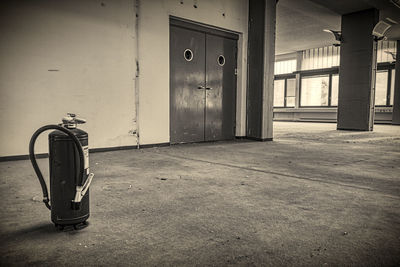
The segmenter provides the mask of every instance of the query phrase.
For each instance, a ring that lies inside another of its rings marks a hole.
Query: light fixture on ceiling
[[[335,43],[332,45],[336,47],[340,46],[340,44],[343,40],[342,36],[341,31],[336,31],[328,29],[323,29],[324,32],[330,33],[334,35],[336,41],[339,41],[339,43]]]
[[[379,21],[375,26],[372,32],[372,34],[374,37],[376,41],[383,40],[381,39],[386,39],[386,33],[393,25],[397,24],[397,22],[389,18],[385,18],[385,19]]]
[[[384,20],[380,20],[375,26],[372,32],[372,36],[373,35],[379,40],[380,40],[384,39],[385,35],[385,32],[393,25]]]

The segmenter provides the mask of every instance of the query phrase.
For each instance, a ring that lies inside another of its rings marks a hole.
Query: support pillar
[[[247,100],[247,122],[246,137],[262,141],[272,140],[273,134],[273,96],[275,49],[275,29],[276,7],[276,0],[249,0],[249,27],[248,60],[248,77]]]
[[[376,41],[373,40],[372,31],[379,18],[378,10],[373,9],[366,10],[344,15],[342,16],[341,29],[343,39],[341,43],[340,61],[339,97],[338,106],[337,129],[346,130],[351,130],[372,131],[374,120],[374,109],[376,65]]]
[[[397,43],[396,58],[395,69],[395,73],[394,94],[394,100],[393,107],[392,120],[392,124],[396,125],[400,125],[400,40],[398,40]]]

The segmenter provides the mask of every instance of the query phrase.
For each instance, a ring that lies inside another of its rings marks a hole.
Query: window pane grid
[[[333,74],[331,78],[331,106],[337,106],[338,104],[338,100],[339,82],[339,75],[337,74]]]
[[[394,93],[395,77],[395,71],[393,68],[391,71],[391,77],[390,94],[390,100],[389,105],[392,106],[393,106],[394,100]]]
[[[286,107],[294,107],[295,105],[295,99],[296,83],[296,79],[294,78],[290,79],[287,79],[286,82]]]
[[[274,83],[274,107],[284,107],[284,98],[285,92],[284,94],[285,86],[285,79],[280,79],[282,80],[275,80]]]
[[[324,106],[328,106],[329,90],[329,75],[324,75],[320,76],[307,76],[301,78],[301,91],[300,106],[305,107],[305,106],[312,107]]]
[[[376,73],[376,77],[375,96],[375,106],[386,106],[387,104],[388,83],[388,71],[386,70],[384,71],[379,71]]]
[[[299,95],[297,96],[296,92],[297,82],[293,75],[287,75],[277,76],[275,83],[274,107],[286,107],[290,108],[297,107],[296,102],[299,101],[299,107],[338,107],[339,81],[339,73],[331,73],[331,70],[325,72],[321,69],[317,74],[306,73],[300,74]],[[395,78],[393,66],[382,65],[376,73],[375,86],[375,106],[388,107],[393,106],[394,98],[394,86]],[[311,49],[303,53],[303,57],[312,57],[316,55],[330,53],[329,46],[325,49]],[[286,67],[287,70],[291,64],[285,61]],[[323,61],[318,64],[325,64],[329,61]],[[314,60],[313,64],[318,63]],[[387,48],[391,48],[389,44]],[[296,100],[298,96],[300,99]],[[306,54],[308,51],[309,55]]]

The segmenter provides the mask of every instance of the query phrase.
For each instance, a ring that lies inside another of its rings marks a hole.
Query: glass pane
[[[294,107],[295,105],[295,97],[287,97],[286,100],[286,107]]]
[[[376,73],[376,82],[375,101],[375,105],[378,106],[386,106],[387,93],[388,79],[388,73],[385,69],[385,71],[381,71]]]
[[[294,107],[295,105],[295,99],[296,83],[296,79],[287,79],[286,98],[286,106],[289,107]]]
[[[297,60],[295,59],[291,59],[293,60],[277,61],[275,62],[274,71],[274,73],[275,75],[280,74],[292,73],[292,72],[296,71]]]
[[[328,98],[329,76],[321,76],[305,77],[301,79],[301,106],[328,106]]]
[[[393,106],[394,100],[394,93],[395,77],[395,71],[393,68],[391,75],[391,81],[390,96],[390,105]]]
[[[332,76],[332,84],[331,101],[331,106],[337,106],[338,104],[338,98],[339,80],[339,75],[335,74],[333,75]]]
[[[285,80],[275,80],[274,83],[274,107],[283,107],[284,105],[284,90]]]

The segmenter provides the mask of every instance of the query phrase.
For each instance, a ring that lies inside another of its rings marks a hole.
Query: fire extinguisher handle
[[[72,200],[71,207],[74,210],[79,210],[81,205],[81,201],[82,199],[85,195],[89,188],[91,183],[94,176],[94,174],[92,173],[90,173],[87,178],[84,184],[82,185],[77,185],[76,187],[76,191],[74,200]]]
[[[49,203],[48,191],[47,186],[44,179],[39,167],[36,161],[34,150],[34,146],[37,138],[41,133],[47,130],[58,130],[63,132],[69,136],[72,139],[76,146],[78,151],[80,164],[79,163],[80,168],[78,176],[76,180],[77,181],[83,182],[84,168],[84,153],[80,142],[76,136],[69,130],[61,126],[57,125],[47,125],[42,127],[35,131],[31,138],[29,145],[29,156],[33,167],[41,185],[42,190],[43,194],[43,201],[47,208],[51,210],[51,207]]]

